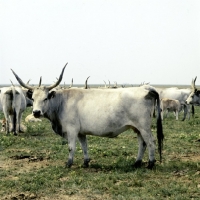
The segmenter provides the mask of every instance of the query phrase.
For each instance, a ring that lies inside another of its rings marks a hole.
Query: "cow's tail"
[[[160,157],[160,163],[162,160],[162,155],[163,141],[164,137],[162,124],[161,113],[160,100],[159,95],[155,90],[154,94],[155,93],[157,105],[157,134],[158,146],[158,150]]]
[[[16,115],[16,111],[17,110],[13,109],[13,133],[16,134],[16,125],[17,125],[16,121],[17,121]]]
[[[157,105],[157,113],[158,111],[157,120],[157,132],[158,146],[158,150],[160,157],[160,163],[162,160],[162,155],[163,141],[164,137],[162,124],[161,113],[160,100],[158,92],[156,96],[157,98],[156,97]]]

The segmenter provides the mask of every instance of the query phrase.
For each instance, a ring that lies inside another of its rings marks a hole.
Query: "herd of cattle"
[[[0,111],[3,111],[5,119],[5,130],[8,135],[11,131],[15,135],[22,131],[21,124],[22,115],[28,105],[33,107],[32,113],[29,117],[33,120],[37,120],[41,117],[47,118],[51,123],[53,131],[68,140],[69,157],[66,166],[70,167],[72,165],[76,146],[77,137],[82,147],[84,158],[84,166],[88,167],[90,159],[88,153],[86,135],[94,135],[104,137],[115,137],[126,130],[131,129],[137,134],[139,146],[138,153],[134,167],[141,167],[142,159],[147,146],[149,157],[148,169],[152,169],[155,162],[155,140],[152,134],[151,129],[152,118],[156,109],[157,111],[157,130],[158,150],[161,161],[162,157],[162,143],[164,138],[162,126],[163,115],[164,111],[169,112],[174,112],[178,121],[178,114],[182,109],[184,112],[184,121],[187,116],[190,118],[190,106],[200,105],[200,92],[195,85],[196,77],[192,82],[192,88],[183,89],[179,89],[175,87],[169,88],[155,88],[148,84],[144,84],[137,87],[117,87],[117,84],[113,87],[108,86],[96,88],[89,88],[87,84],[88,78],[86,80],[85,87],[81,88],[73,87],[73,80],[69,88],[62,88],[59,85],[62,80],[66,64],[57,80],[54,84],[48,86],[42,85],[42,80],[41,78],[38,86],[33,86],[23,82],[17,74],[12,70],[14,75],[21,86],[13,86],[0,88]]]

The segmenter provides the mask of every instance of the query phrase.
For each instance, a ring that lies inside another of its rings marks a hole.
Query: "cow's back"
[[[136,88],[124,88],[115,90],[111,89],[104,90],[94,89],[87,90],[75,89],[66,90],[63,94],[63,98],[66,99],[64,105],[62,113],[67,114],[61,118],[65,118],[66,124],[74,125],[76,122],[76,127],[80,127],[80,132],[85,133],[101,135],[104,132],[110,134],[116,130],[120,132],[121,131],[129,128],[129,126],[140,127],[142,122],[151,123],[151,117],[146,116],[152,116],[152,112],[154,105],[155,101],[155,97],[150,92],[147,88],[138,87]]]

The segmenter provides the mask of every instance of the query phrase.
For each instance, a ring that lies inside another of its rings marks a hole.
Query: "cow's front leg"
[[[151,130],[147,130],[149,131],[141,131],[141,134],[144,141],[147,145],[147,146],[149,153],[149,160],[147,168],[150,169],[152,169],[154,167],[155,161],[155,140],[151,132]]]
[[[75,154],[76,142],[77,134],[73,132],[68,131],[67,133],[68,145],[69,154],[68,161],[66,164],[66,167],[70,168],[72,166],[73,162],[74,152]]]
[[[18,119],[18,126],[17,131],[20,133],[24,133],[23,129],[21,129],[21,123],[20,125],[22,117],[22,113],[20,111]]]
[[[184,121],[188,112],[187,106],[185,104],[183,105],[184,107],[184,116],[182,120],[183,121]]]
[[[80,142],[84,157],[84,162],[83,167],[88,167],[89,165],[90,159],[88,154],[87,141],[86,135],[79,134],[78,136],[79,142]]]

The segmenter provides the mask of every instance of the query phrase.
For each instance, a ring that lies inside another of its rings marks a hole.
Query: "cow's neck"
[[[52,99],[51,99],[49,103],[49,107],[48,111],[44,114],[44,117],[50,120],[52,127],[53,131],[57,134],[58,134],[63,137],[62,127],[60,118],[62,109],[62,103],[61,99],[63,98],[57,98],[61,95],[57,95]]]

